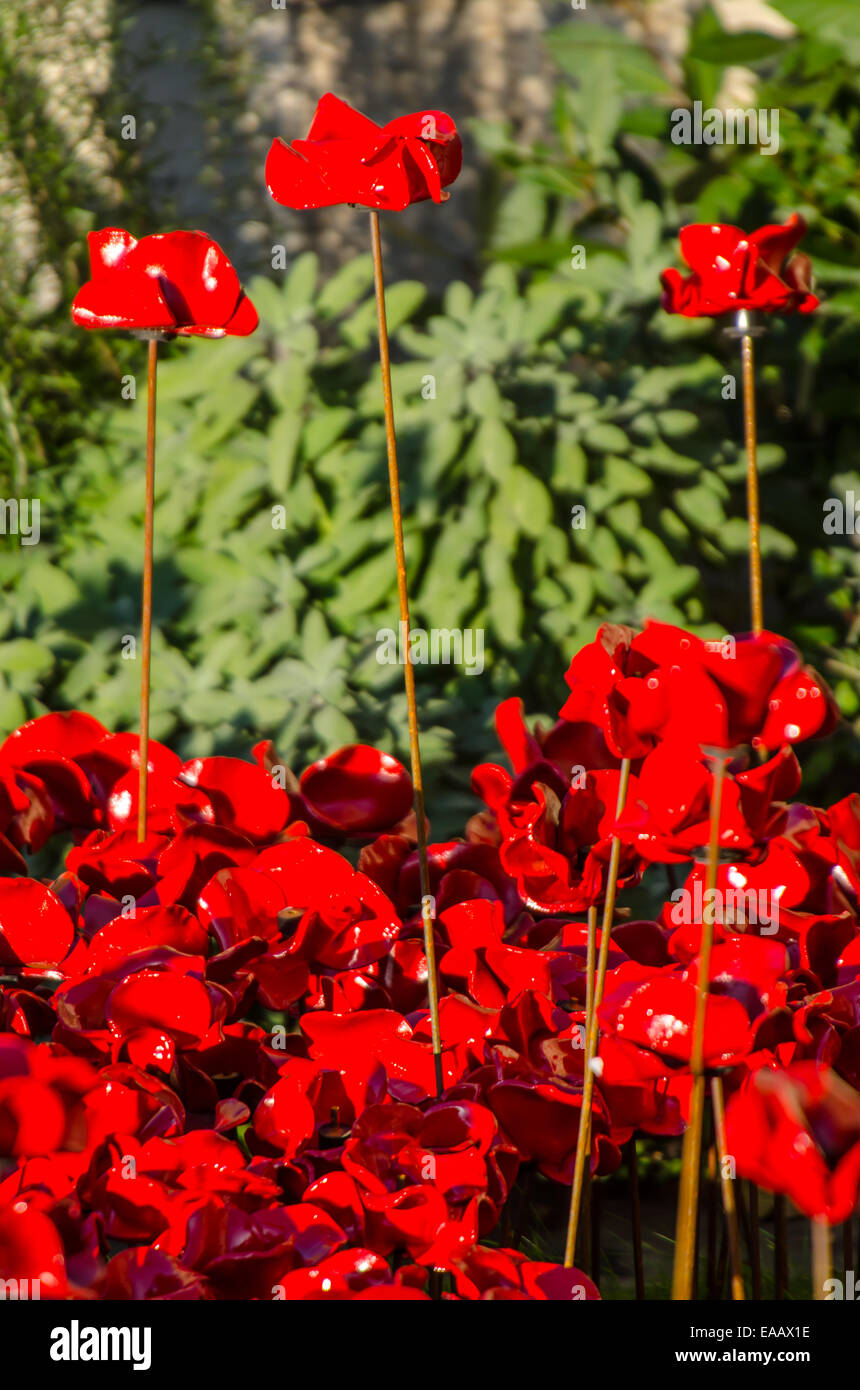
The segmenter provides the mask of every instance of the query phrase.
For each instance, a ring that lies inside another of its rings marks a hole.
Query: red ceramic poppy
[[[561,711],[562,720],[590,719],[600,724],[613,754],[637,759],[649,753],[660,740],[729,749],[749,743],[769,749],[831,732],[837,721],[836,705],[828,689],[809,668],[802,666],[799,652],[788,640],[774,633],[744,634],[713,645],[680,628],[652,620],[639,634],[628,628],[604,623],[593,641],[574,657],[566,677],[571,693]]]
[[[442,111],[418,112],[380,126],[335,96],[329,93],[321,98],[306,139],[289,144],[278,138],[272,143],[265,167],[268,190],[276,202],[297,209],[320,208],[342,203],[355,204],[374,209],[403,210],[412,203],[432,198],[437,204],[449,198],[444,189],[456,179],[462,166],[462,147],[453,120]]]
[[[393,757],[367,745],[350,745],[320,759],[304,771],[300,780],[302,796],[307,807],[318,820],[346,835],[365,834],[393,828],[409,813],[412,805],[412,782],[405,768]]]
[[[88,234],[91,277],[78,293],[72,305],[73,321],[86,329],[119,329],[157,333],[168,337],[195,335],[218,338],[228,335],[246,336],[255,330],[259,322],[255,308],[242,289],[236,271],[220,247],[202,231],[180,231],[146,236],[139,241],[121,228],[108,228]]]
[[[438,967],[448,990],[440,1005],[444,1093],[437,1098],[416,854],[407,834],[382,833],[353,861],[314,841],[313,834],[362,835],[393,826],[411,788],[404,770],[370,748],[341,750],[282,791],[269,767],[221,757],[184,765],[157,743],[149,751],[158,829],[140,846],[119,804],[133,784],[137,742],[75,714],[35,720],[0,748],[0,828],[26,848],[68,826],[77,842],[53,884],[28,878],[6,857],[0,891],[0,1272],[22,1270],[6,1215],[25,1216],[36,1266],[60,1257],[57,1291],[121,1299],[425,1298],[430,1268],[450,1272],[442,1297],[504,1301],[594,1298],[597,1290],[578,1272],[476,1244],[496,1227],[522,1163],[532,1162],[553,1182],[569,1183],[582,1106],[586,936],[581,908],[601,892],[614,830],[623,840],[622,885],[652,859],[697,859],[682,885],[694,904],[691,919],[673,894],[654,922],[618,917],[609,946],[592,1129],[591,1170],[611,1173],[633,1132],[679,1135],[690,1112],[690,1056],[707,866],[699,852],[708,828],[713,773],[700,742],[740,740],[778,748],[766,762],[733,758],[723,792],[717,890],[766,896],[770,916],[722,916],[714,927],[704,1045],[707,1065],[729,1067],[730,1147],[741,1174],[788,1193],[809,1213],[837,1221],[856,1206],[860,1167],[860,800],[850,796],[827,811],[793,803],[801,773],[790,743],[831,726],[830,697],[782,638],[738,638],[731,658],[679,629],[653,623],[641,634],[607,629],[574,662],[570,714],[547,733],[526,727],[518,700],[505,701],[496,720],[515,775],[488,764],[475,774],[488,808],[466,839],[429,847]],[[635,757],[627,802],[616,825],[618,757]]]
[[[0,878],[0,964],[39,966],[56,966],[66,957],[73,943],[74,927],[68,913],[51,890],[34,880]]]
[[[854,1213],[860,1193],[860,1098],[854,1088],[846,1084],[834,1072],[807,1061],[785,1070],[773,1066],[755,1071],[728,1105],[726,1118],[727,1150],[735,1157],[738,1177],[746,1177],[769,1190],[786,1193],[805,1214],[833,1223],[843,1221]]]
[[[22,1206],[0,1208],[0,1280],[17,1281],[19,1291],[23,1280],[25,1291],[20,1297],[44,1299],[63,1299],[67,1296],[68,1287],[63,1248],[57,1229],[49,1218],[41,1212]],[[35,1283],[35,1292],[29,1292]]]
[[[784,313],[813,311],[820,301],[811,293],[811,263],[807,255],[791,253],[806,231],[806,222],[795,212],[784,225],[767,225],[748,235],[735,226],[718,224],[695,224],[682,228],[680,235],[681,254],[693,273],[685,279],[676,269],[666,269],[661,276],[664,309],[690,317],[716,316],[744,309]]]
[[[110,1301],[194,1301],[213,1297],[207,1281],[200,1276],[184,1269],[178,1260],[150,1246],[123,1249],[108,1262],[101,1291],[102,1297]]]
[[[290,799],[287,793],[260,767],[236,758],[216,756],[186,762],[177,773],[177,780],[188,792],[179,791],[176,798],[178,825],[195,822],[208,825],[217,825],[245,836],[250,840],[264,842],[273,838],[284,828],[290,813]]]
[[[461,1261],[456,1278],[458,1290],[465,1298],[495,1301],[511,1297],[564,1302],[596,1300],[601,1297],[596,1286],[582,1271],[574,1267],[569,1268],[547,1262],[532,1261],[516,1249],[490,1248],[478,1245]]]

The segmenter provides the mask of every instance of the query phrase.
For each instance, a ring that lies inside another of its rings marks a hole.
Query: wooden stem
[[[644,1264],[642,1239],[641,1210],[636,1140],[635,1135],[630,1140],[627,1147],[633,1243],[635,1289],[637,1301],[643,1301],[645,1297]]]
[[[760,1239],[759,1208],[759,1192],[755,1183],[749,1182],[747,1186],[749,1203],[750,1247],[750,1254],[753,1298],[757,1301],[761,1299],[762,1293],[761,1274]]]
[[[707,1153],[707,1215],[706,1220],[707,1242],[706,1267],[706,1297],[710,1300],[716,1300],[717,1220],[717,1157],[712,1134]],[[713,1127],[713,1115],[711,1121]]]
[[[370,211],[370,222],[386,438],[389,482],[393,526],[401,632],[403,636],[404,677],[407,705],[411,772],[413,784],[421,896],[421,908],[437,1094],[441,1096],[444,1087],[437,969],[436,965],[434,927],[435,907],[431,892],[415,680],[409,642],[410,620],[396,437],[394,419],[380,229],[378,212]]]
[[[786,1197],[778,1192],[774,1197],[774,1296],[776,1300],[782,1300],[787,1289],[788,1281]]]
[[[587,948],[586,971],[586,1033],[587,1035],[588,1022],[593,1014],[596,964],[597,909],[594,905],[588,908],[587,919]]]
[[[763,629],[763,592],[760,541],[760,514],[757,460],[757,436],[755,394],[753,337],[746,332],[741,339],[742,384],[745,442],[747,458],[747,507],[749,531],[750,600],[752,629],[758,635]]]
[[[711,1082],[711,1089],[717,1157],[720,1170],[721,1189],[728,1236],[732,1299],[740,1302],[745,1298],[742,1268],[737,1209],[735,1201],[735,1180],[731,1175],[731,1166],[726,1150],[725,1116],[722,1078],[715,1076]]]
[[[714,1301],[722,1301],[725,1276],[728,1263],[728,1248],[727,1227],[724,1219],[721,1225],[721,1232],[716,1274]]]
[[[705,1013],[709,984],[710,959],[713,940],[713,910],[704,911],[697,973],[696,998],[691,1054],[692,1089],[689,1121],[683,1138],[681,1173],[679,1188],[672,1294],[674,1301],[691,1299],[695,1275],[696,1235],[703,1122],[705,1105],[705,1079],[703,1066]],[[705,901],[712,904],[715,900],[719,860],[719,830],[722,795],[726,758],[717,755],[712,789],[707,885],[711,892],[705,895]]]
[[[811,1222],[813,1301],[826,1301],[826,1284],[831,1276],[831,1237],[830,1228],[825,1219],[815,1218]]]
[[[613,836],[606,885],[600,942],[591,1011],[587,1019],[582,1102],[575,1158],[564,1266],[573,1267],[586,1164],[590,1153],[591,1125],[591,1114],[595,1074],[593,1064],[596,1058],[599,1033],[598,1022],[598,1011],[601,1005],[607,967],[611,930],[614,914],[621,848],[618,836]],[[630,773],[630,759],[626,758],[620,763],[616,818],[620,816],[626,800]]]
[[[149,724],[150,720],[153,553],[157,360],[158,339],[151,338],[148,343],[146,456],[144,547],[142,585],[142,618],[138,808],[137,829],[138,843],[144,843],[147,832],[148,767]]]
[[[590,1202],[591,1250],[591,1278],[599,1288],[601,1276],[601,1187],[600,1180],[593,1178],[591,1183]]]

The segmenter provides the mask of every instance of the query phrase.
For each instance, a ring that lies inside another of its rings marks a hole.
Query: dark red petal
[[[312,813],[321,820],[347,834],[381,831],[397,825],[411,810],[413,792],[411,779],[405,768],[393,757],[367,745],[349,745],[318,761],[305,770],[300,780],[302,794]]]
[[[221,247],[203,232],[178,230],[170,233],[150,235],[140,240],[128,259],[138,273],[142,271],[158,286],[178,326],[194,325],[204,328],[223,329],[235,313],[242,290],[235,270]]]
[[[0,879],[0,962],[16,965],[55,967],[69,954],[74,938],[73,921],[52,891],[36,881],[27,879]]]

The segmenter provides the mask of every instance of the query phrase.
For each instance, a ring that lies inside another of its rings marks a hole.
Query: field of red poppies
[[[616,1170],[633,1136],[679,1136],[690,1116],[692,1039],[703,927],[676,891],[654,921],[634,920],[624,909],[625,890],[670,865],[684,865],[679,885],[695,904],[715,774],[723,750],[747,743],[762,756],[729,760],[720,809],[718,890],[738,889],[738,917],[716,912],[704,1025],[704,1066],[726,1088],[726,1149],[736,1175],[789,1198],[808,1217],[831,1224],[851,1219],[860,1185],[860,930],[860,798],[820,810],[802,803],[794,744],[831,728],[832,700],[788,643],[770,634],[737,639],[732,658],[682,631],[652,623],[640,634],[608,626],[572,661],[558,723],[531,733],[515,699],[497,711],[504,763],[476,767],[472,781],[483,803],[459,840],[428,846],[440,987],[441,1087],[435,1078],[410,776],[395,759],[368,747],[343,748],[295,777],[263,742],[249,761],[220,757],[185,762],[152,743],[148,838],[136,840],[137,738],[109,733],[85,713],[45,715],[12,734],[0,748],[3,784],[2,975],[0,1247],[4,1277],[40,1281],[42,1298],[421,1298],[562,1299],[599,1297],[583,1270],[526,1254],[501,1239],[512,1191],[524,1169],[569,1186],[582,1119],[589,936],[585,913],[604,896],[613,843],[620,844],[618,908],[608,947],[588,1151],[593,1181]],[[52,881],[26,876],[24,858],[73,831],[75,843]],[[745,927],[752,892],[774,918]],[[616,816],[622,760],[631,764],[626,795]]]

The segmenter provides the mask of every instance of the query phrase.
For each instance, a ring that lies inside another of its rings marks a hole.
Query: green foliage
[[[738,348],[715,324],[670,318],[659,309],[659,270],[677,262],[677,227],[688,220],[733,220],[750,227],[802,210],[826,303],[810,320],[777,322],[757,345],[767,625],[794,636],[835,685],[846,717],[860,715],[860,626],[854,618],[860,563],[851,539],[822,534],[822,501],[859,485],[854,469],[860,399],[855,385],[858,330],[858,40],[852,6],[782,0],[800,32],[792,39],[723,34],[710,9],[699,15],[685,61],[685,100],[711,101],[727,65],[744,62],[761,77],[757,105],[781,108],[781,150],[771,157],[743,147],[672,145],[669,113],[680,97],[649,51],[578,17],[548,37],[561,71],[551,134],[538,148],[520,147],[506,131],[479,125],[475,132],[496,163],[486,271],[477,284],[453,283],[436,303],[416,283],[393,284],[387,292],[414,625],[486,630],[484,674],[441,665],[417,670],[436,832],[460,825],[471,764],[496,752],[490,717],[498,699],[515,692],[551,719],[563,699],[565,666],[601,620],[680,622],[712,636],[747,626],[746,529]],[[405,750],[401,669],[377,662],[377,630],[396,627],[397,611],[370,259],[361,255],[323,282],[314,255],[302,255],[281,280],[250,283],[263,326],[251,339],[170,347],[159,374],[153,734],[191,752],[244,751],[255,738],[273,736],[282,756],[297,763],[354,736]],[[5,728],[46,707],[83,705],[115,728],[135,725],[138,666],[123,657],[123,636],[137,633],[144,427],[143,350],[129,347],[141,389],[135,403],[108,402],[78,450],[41,475],[43,544],[0,556],[4,605],[0,628],[0,721]],[[815,751],[810,769],[840,790],[831,752]]]
[[[24,0],[6,0],[0,16],[0,172],[4,184],[0,228],[0,339],[4,345],[0,368],[0,485],[4,495],[26,495],[29,473],[70,455],[91,426],[91,401],[120,379],[130,358],[130,344],[119,338],[69,332],[69,305],[87,270],[85,233],[96,225],[120,221],[131,203],[141,204],[144,194],[131,157],[119,142],[109,145],[115,178],[100,180],[71,155],[72,137],[64,124],[64,105],[57,92],[38,79],[37,62],[40,35],[60,21]],[[71,68],[84,57],[87,36],[83,34],[80,47],[66,55]],[[65,102],[75,103],[75,86],[65,89]],[[103,99],[101,115],[111,109],[110,98]]]

